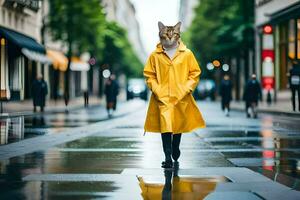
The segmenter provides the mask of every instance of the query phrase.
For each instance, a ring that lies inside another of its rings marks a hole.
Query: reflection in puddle
[[[24,117],[22,116],[23,117],[18,117],[0,120],[0,143],[1,145],[10,143],[11,142],[18,141],[24,139]]]
[[[181,199],[203,199],[210,193],[214,191],[217,184],[221,182],[230,182],[230,180],[223,176],[209,176],[205,177],[183,176],[178,176],[178,171],[165,170],[165,177],[145,176],[138,176],[139,184],[142,191],[141,195],[142,195],[143,199],[150,200],[157,200],[164,199],[162,200]]]
[[[24,116],[9,118],[1,119],[0,122],[0,145],[4,145],[10,143],[16,142],[24,139],[29,138],[36,136],[45,134],[47,132],[45,128],[47,128],[44,116],[40,115],[35,115],[28,120],[28,118],[24,118]]]

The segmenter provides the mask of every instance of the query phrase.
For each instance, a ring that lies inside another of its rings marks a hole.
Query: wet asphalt
[[[207,128],[184,134],[182,138],[180,164],[179,170],[167,171],[160,170],[160,164],[163,159],[159,134],[147,133],[143,137],[143,124],[146,112],[147,104],[138,100],[133,100],[130,104],[126,103],[121,104],[113,119],[109,119],[104,108],[99,106],[95,106],[85,109],[79,109],[65,113],[40,114],[32,116],[18,117],[6,119],[0,119],[1,127],[1,147],[9,149],[10,145],[14,145],[21,151],[23,147],[22,141],[30,141],[34,138],[40,138],[62,134],[67,131],[75,133],[79,127],[86,127],[88,133],[90,125],[96,125],[97,129],[95,133],[80,137],[74,140],[58,142],[49,148],[23,154],[0,160],[0,199],[117,199],[116,194],[128,194],[122,199],[204,199],[219,199],[214,196],[208,196],[219,186],[226,183],[234,182],[234,176],[231,177],[215,173],[204,175],[199,173],[211,168],[226,169],[240,169],[245,166],[252,173],[262,175],[268,180],[280,183],[289,191],[296,192],[300,190],[300,118],[281,115],[259,114],[257,119],[247,118],[244,112],[232,111],[228,118],[222,113],[219,103],[206,101],[199,103],[199,107],[202,112],[207,123]],[[247,192],[236,189],[238,199],[258,199],[269,199],[261,194],[253,192]],[[103,122],[110,124],[110,128],[103,129]]]

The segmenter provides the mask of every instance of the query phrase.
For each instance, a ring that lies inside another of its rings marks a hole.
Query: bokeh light
[[[220,67],[221,63],[219,62],[221,61],[215,60],[214,59],[213,64],[215,67]]]
[[[108,77],[112,74],[111,73],[109,69],[104,69],[106,70],[103,70],[102,74],[104,78],[110,78]]]

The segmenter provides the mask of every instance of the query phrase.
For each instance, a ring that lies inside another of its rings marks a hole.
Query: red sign
[[[273,30],[272,26],[271,25],[267,25],[263,27],[263,30],[265,34],[272,34]]]
[[[262,60],[265,60],[265,58],[269,57],[273,60],[271,61],[274,61],[274,50],[268,50],[264,49],[263,51],[262,49]]]
[[[264,89],[269,90],[273,89],[274,88],[274,84],[275,82],[274,77],[262,77],[262,84]]]

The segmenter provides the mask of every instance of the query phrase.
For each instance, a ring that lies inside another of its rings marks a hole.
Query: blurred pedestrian
[[[119,87],[118,83],[114,74],[111,74],[107,81],[106,80],[105,87],[105,92],[104,90],[106,97],[106,107],[108,114],[109,117],[111,117],[113,112],[114,111],[116,110],[117,102],[117,96],[119,92]]]
[[[40,107],[40,111],[43,112],[44,110],[46,98],[46,96],[48,93],[48,87],[46,82],[41,74],[39,74],[36,79],[36,80],[33,81],[32,88],[32,94],[33,100],[34,112],[38,111],[36,109],[37,105],[38,106]]]
[[[251,77],[251,78],[246,84],[244,92],[244,96],[243,99],[245,100],[246,106],[246,112],[248,119],[251,115],[252,112],[254,118],[257,118],[257,111],[258,101],[261,100],[262,100],[262,94],[261,87],[259,82],[256,78],[256,74],[252,74]]]
[[[87,107],[88,107],[89,101],[89,91],[88,90],[84,90],[83,94],[84,100],[84,106]]]
[[[289,83],[292,94],[292,103],[293,111],[296,111],[296,92],[298,96],[298,109],[300,112],[300,65],[296,63],[294,63],[293,68],[290,70]]]
[[[219,92],[221,97],[221,105],[222,109],[225,113],[226,116],[229,116],[230,108],[230,102],[232,99],[232,83],[230,79],[229,75],[225,74],[227,75],[224,75],[222,82],[221,80],[220,88]]]
[[[165,158],[161,166],[163,168],[173,168],[173,160],[174,166],[178,166],[178,160],[180,156],[180,143],[182,133],[191,131],[197,128],[205,128],[205,123],[194,99],[192,93],[198,83],[201,70],[193,54],[183,43],[180,39],[180,22],[173,26],[166,26],[159,22],[158,24],[160,41],[155,50],[149,57],[143,71],[147,85],[152,92],[144,128],[145,132],[154,132],[161,133],[162,144]]]

